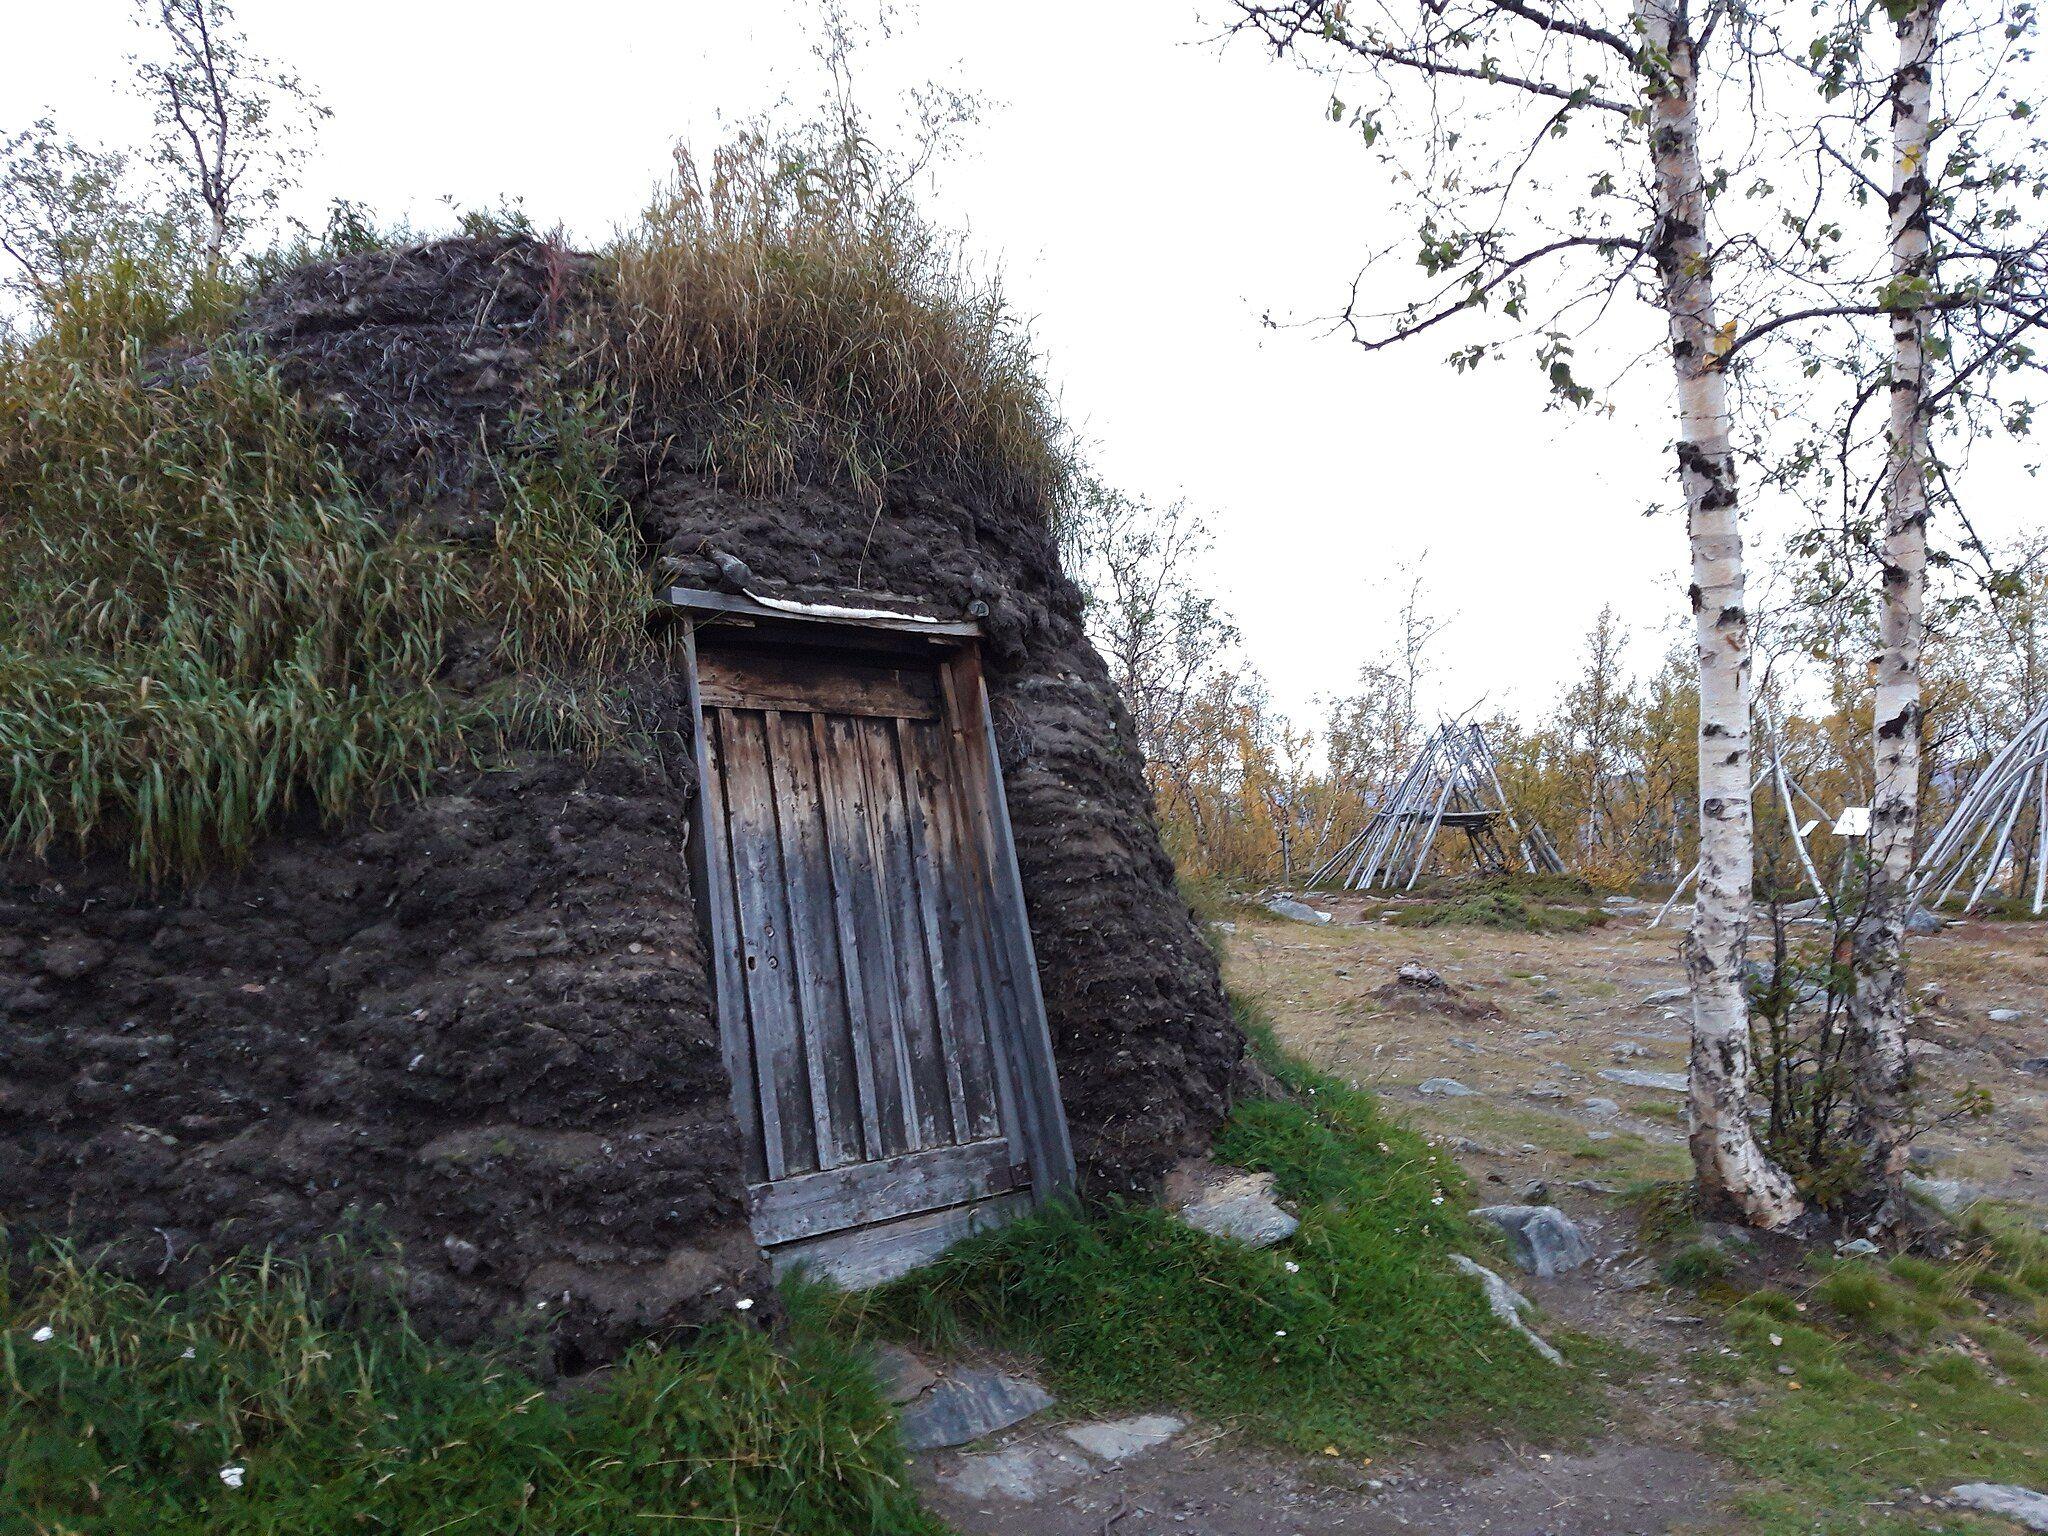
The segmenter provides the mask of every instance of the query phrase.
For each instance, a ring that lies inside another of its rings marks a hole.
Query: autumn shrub
[[[957,240],[923,217],[903,193],[885,187],[866,147],[749,134],[717,150],[706,169],[679,151],[677,171],[608,253],[610,304],[603,322],[602,365],[638,408],[682,429],[712,473],[746,491],[766,494],[794,483],[828,483],[874,501],[895,477],[917,472],[985,491],[1055,499],[1067,476],[1060,429],[1026,331],[995,280],[971,269]]]

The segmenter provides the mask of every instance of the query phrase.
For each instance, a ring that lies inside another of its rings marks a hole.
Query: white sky
[[[879,108],[899,85],[945,75],[998,103],[942,179],[940,212],[1006,268],[1013,299],[1034,321],[1054,382],[1111,480],[1160,501],[1185,494],[1215,525],[1214,581],[1283,706],[1343,688],[1390,631],[1396,564],[1425,552],[1437,609],[1460,615],[1441,642],[1450,673],[1442,702],[1458,709],[1482,695],[1529,712],[1549,704],[1602,601],[1617,605],[1649,665],[1683,609],[1681,524],[1641,510],[1666,495],[1666,402],[1655,374],[1642,374],[1619,419],[1548,414],[1535,370],[1515,364],[1460,378],[1441,361],[1450,342],[1367,356],[1341,341],[1260,326],[1262,312],[1310,316],[1334,308],[1367,244],[1389,236],[1372,163],[1350,135],[1323,119],[1324,88],[1243,43],[1219,50],[1188,0],[1042,0],[1021,8],[971,0],[923,0],[870,57],[862,94]],[[239,17],[258,49],[301,68],[333,110],[305,179],[309,210],[342,195],[429,227],[447,220],[443,195],[473,206],[518,194],[535,220],[593,242],[637,210],[678,136],[709,146],[724,121],[818,91],[799,0],[583,0],[578,4],[461,0],[239,0]],[[136,45],[127,0],[9,1],[0,56],[0,134],[49,109],[78,137],[135,143],[147,125],[119,89],[123,55]],[[1975,510],[1993,534],[2039,518],[2039,489],[2005,469]]]

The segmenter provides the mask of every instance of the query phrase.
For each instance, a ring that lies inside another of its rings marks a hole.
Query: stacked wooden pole
[[[1508,807],[1493,754],[1478,724],[1469,723],[1441,725],[1363,828],[1315,872],[1310,883],[1352,890],[1413,889],[1430,863],[1439,833],[1451,829],[1465,833],[1476,865],[1485,872],[1502,873],[1509,868],[1509,856],[1497,829],[1504,822],[1525,872],[1564,873],[1565,865],[1542,828],[1532,825],[1525,834]]]
[[[1911,887],[1912,900],[1933,910],[1951,899],[1973,874],[1962,911],[1973,910],[2002,873],[2010,873],[2016,892],[2030,895],[2032,915],[2041,916],[2048,893],[2048,857],[2044,857],[2044,833],[2048,833],[2048,707],[2036,713],[1978,775],[1920,858]]]

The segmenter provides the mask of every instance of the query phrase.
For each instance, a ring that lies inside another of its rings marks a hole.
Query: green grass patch
[[[395,1309],[349,1323],[329,1314],[302,1268],[252,1261],[237,1264],[194,1293],[159,1297],[56,1256],[42,1255],[18,1289],[0,1295],[0,1529],[71,1536],[218,1536],[484,1530],[516,1536],[597,1536],[670,1529],[819,1536],[936,1534],[906,1482],[893,1424],[861,1351],[829,1333],[816,1297],[792,1292],[789,1331],[779,1340],[734,1323],[709,1330],[688,1347],[637,1347],[599,1386],[551,1395],[504,1354],[449,1349],[422,1340]]]
[[[1448,927],[1472,927],[1521,932],[1581,932],[1601,924],[1607,919],[1598,908],[1548,904],[1512,891],[1487,889],[1447,900],[1409,905],[1390,915],[1394,927],[1421,929]]]
[[[1590,1394],[1582,1375],[1557,1372],[1489,1317],[1476,1285],[1450,1268],[1450,1252],[1485,1253],[1491,1245],[1459,1215],[1467,1198],[1456,1162],[1384,1116],[1373,1098],[1278,1056],[1255,1026],[1254,1046],[1294,1093],[1292,1100],[1247,1103],[1235,1113],[1216,1149],[1221,1161],[1276,1173],[1279,1194],[1299,1207],[1302,1230],[1284,1246],[1261,1252],[1202,1236],[1158,1209],[1120,1204],[1094,1212],[1058,1207],[959,1247],[928,1269],[846,1306],[857,1328],[949,1348],[987,1344],[1036,1356],[1065,1405],[1084,1414],[1172,1404],[1298,1450],[1361,1454],[1384,1446],[1389,1436],[1481,1420],[1511,1419],[1521,1431],[1561,1430],[1584,1419]]]
[[[2034,1294],[2019,1276],[2038,1237],[1980,1234],[1973,1253],[1951,1264],[1908,1258],[1889,1263],[1827,1261],[1805,1291],[1768,1290],[1743,1299],[1727,1314],[1733,1354],[1716,1361],[1716,1369],[1750,1389],[1761,1403],[1724,1447],[1751,1480],[1738,1502],[1759,1536],[1835,1536],[1852,1532],[1992,1531],[2000,1527],[1918,1504],[1918,1494],[1938,1495],[1964,1481],[2048,1484],[2048,1355],[2002,1319]]]

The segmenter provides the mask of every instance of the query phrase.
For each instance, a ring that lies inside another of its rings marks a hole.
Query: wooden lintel
[[[907,613],[896,615],[877,610],[852,616],[843,610],[850,605],[792,603],[787,606],[772,605],[744,595],[673,586],[664,592],[664,600],[671,606],[696,615],[810,629],[866,631],[926,637],[947,645],[980,637],[980,625],[972,620],[940,620]]]

